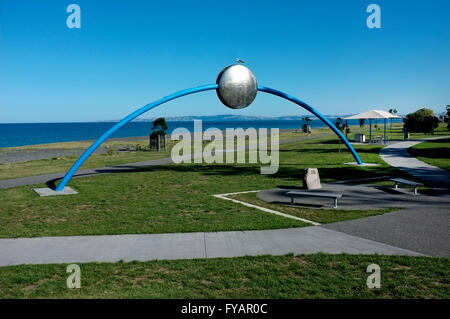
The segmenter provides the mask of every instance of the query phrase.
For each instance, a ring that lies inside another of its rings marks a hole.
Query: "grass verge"
[[[0,268],[0,298],[7,298],[450,298],[450,259],[425,257],[365,255],[339,255],[315,254],[311,255],[270,256],[143,262],[95,263],[81,264],[81,289],[67,289],[66,284],[66,264],[9,266]],[[366,267],[373,262],[381,267],[381,289],[368,289],[366,283],[368,275]]]
[[[48,174],[54,173],[65,172],[74,164],[78,157],[74,156],[64,156],[49,159],[45,159],[14,163],[0,163],[0,180]],[[136,151],[134,152],[121,152],[110,154],[98,154],[90,156],[82,166],[80,169],[96,168],[152,160],[170,157],[170,152],[158,152]]]
[[[431,165],[439,167],[450,171],[450,138],[443,139],[432,140],[420,143],[408,149],[410,155],[417,158],[422,161]]]

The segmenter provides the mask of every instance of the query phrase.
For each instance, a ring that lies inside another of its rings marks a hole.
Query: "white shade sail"
[[[395,115],[385,111],[379,110],[372,110],[365,112],[361,113],[348,117],[344,118],[345,120],[358,119],[387,119],[398,118],[402,118],[401,116]]]

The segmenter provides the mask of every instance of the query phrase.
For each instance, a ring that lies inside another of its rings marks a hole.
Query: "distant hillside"
[[[195,120],[210,121],[254,121],[259,120],[272,121],[276,120],[291,121],[301,121],[303,117],[308,116],[312,120],[318,120],[314,115],[289,115],[276,117],[256,116],[235,115],[231,114],[219,114],[221,115],[199,116],[192,115],[188,116],[184,116],[166,117],[166,121],[191,121]],[[157,117],[152,117],[154,118],[138,119],[134,120],[137,122],[149,122],[153,121]],[[325,117],[330,119],[339,117],[337,115],[325,115]],[[115,122],[119,120],[108,120],[103,122]],[[342,118],[348,115],[341,115]]]
[[[185,116],[171,117],[167,117],[166,120],[171,121],[191,121],[196,119],[206,121],[243,121],[266,120],[297,120],[301,119],[301,116],[288,116],[276,117],[254,116],[237,115],[231,114],[221,114],[223,115],[200,116]]]

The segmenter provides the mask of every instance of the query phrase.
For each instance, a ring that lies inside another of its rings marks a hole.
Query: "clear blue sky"
[[[404,114],[425,106],[441,112],[450,101],[450,1],[398,0],[381,1],[347,0],[336,1],[298,0],[294,1],[232,0],[133,1],[97,0],[46,1],[0,0],[0,123],[27,122],[89,121],[119,119],[137,108],[178,90],[214,82],[221,68],[234,63],[237,57],[245,60],[256,76],[259,84],[286,91],[312,105],[324,114],[352,114],[375,108],[385,110],[394,107]],[[244,110],[235,111],[225,108],[212,91],[179,99],[149,112],[142,117],[190,115],[234,114],[271,116],[305,114],[303,110],[278,98],[259,93],[254,103]],[[81,6],[81,29],[69,29],[66,25],[66,8],[71,2]],[[369,29],[366,25],[366,8],[371,2],[381,6],[381,29]]]

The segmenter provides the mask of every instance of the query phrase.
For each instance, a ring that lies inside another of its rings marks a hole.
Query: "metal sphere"
[[[228,107],[234,109],[239,109],[244,108],[251,104],[255,98],[257,93],[257,83],[256,78],[250,69],[240,64],[236,64],[227,67],[220,72],[216,82],[218,85],[217,94],[222,103]]]

